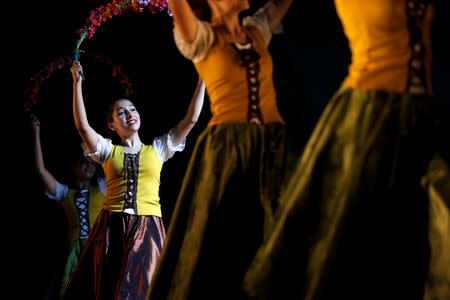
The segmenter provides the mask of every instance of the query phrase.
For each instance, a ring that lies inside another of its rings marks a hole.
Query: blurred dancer
[[[204,80],[211,104],[212,117],[207,127],[198,139],[171,220],[166,244],[147,298],[148,299],[246,299],[241,287],[241,282],[251,260],[263,239],[264,231],[270,227],[285,174],[285,130],[284,121],[278,111],[273,80],[273,66],[268,47],[272,35],[291,4],[291,0],[270,1],[253,15],[240,20],[238,15],[249,8],[249,2],[238,0],[215,0],[201,1],[193,6],[185,0],[168,1],[174,18],[174,35],[177,46],[181,53],[193,62],[197,71]]]
[[[34,155],[35,167],[44,185],[46,194],[50,199],[54,199],[63,206],[68,222],[67,253],[65,265],[61,279],[56,279],[56,281],[61,280],[61,284],[58,290],[61,296],[78,262],[82,250],[85,245],[91,229],[101,209],[106,193],[106,185],[104,177],[96,177],[96,172],[97,164],[89,158],[84,156],[77,160],[73,168],[75,179],[75,186],[71,187],[56,180],[53,175],[49,172],[45,166],[40,139],[40,121],[35,115],[31,114],[31,120],[34,142]]]
[[[429,229],[429,199],[420,183],[435,153],[441,151],[441,142],[446,138],[439,129],[439,116],[431,85],[431,56],[430,33],[434,7],[430,1],[410,0],[388,1],[335,0],[335,4],[352,52],[352,60],[347,77],[324,111],[306,147],[296,170],[280,200],[283,205],[277,216],[276,223],[264,244],[259,251],[245,280],[246,289],[251,295],[266,299],[422,299],[428,274],[430,252]],[[441,284],[449,284],[448,278],[443,277]]]

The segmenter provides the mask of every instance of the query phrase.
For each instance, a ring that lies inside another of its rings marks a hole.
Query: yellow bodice
[[[79,211],[76,205],[74,200],[77,190],[73,189],[68,189],[66,196],[63,202],[63,207],[67,216],[69,232],[68,233],[68,240],[78,240],[80,237],[80,216]],[[88,207],[89,225],[89,229],[91,229],[96,219],[102,208],[103,203],[105,196],[101,190],[97,185],[92,185],[89,189]]]
[[[224,123],[243,123],[248,122],[249,98],[249,93],[247,81],[247,71],[238,52],[231,43],[227,42],[221,34],[216,31],[214,40],[212,45],[204,59],[194,63],[197,71],[200,76],[204,81],[209,98],[212,117],[208,126]],[[255,27],[247,26],[243,28],[252,41],[253,47],[260,57],[259,62],[259,109],[264,123],[278,122],[285,124],[277,108],[275,91],[272,77],[273,69],[273,63],[265,41]]]
[[[143,145],[139,154],[135,154],[136,164],[134,170],[135,177],[125,169],[125,154],[121,145],[112,145],[111,151],[107,159],[104,164],[104,170],[106,178],[107,194],[102,208],[110,211],[121,212],[124,208],[126,194],[135,201],[135,210],[138,215],[152,215],[161,217],[160,200],[159,196],[160,176],[162,165],[152,145]]]
[[[342,85],[363,90],[378,89],[396,92],[421,91],[417,88],[411,90],[410,85],[420,84],[425,86],[423,94],[431,94],[431,55],[430,32],[433,15],[433,6],[425,5],[416,0],[372,0],[368,1],[356,0],[335,0],[336,9],[349,42],[349,46],[352,54],[348,75]]]

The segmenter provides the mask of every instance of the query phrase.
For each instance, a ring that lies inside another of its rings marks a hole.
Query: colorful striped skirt
[[[64,293],[63,299],[100,299],[117,300],[127,299],[132,300],[144,299],[149,285],[166,236],[164,226],[160,217],[152,216],[133,215],[102,210],[92,229],[77,266]]]

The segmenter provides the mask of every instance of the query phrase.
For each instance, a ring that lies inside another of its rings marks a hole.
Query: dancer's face
[[[77,177],[82,180],[91,179],[95,174],[96,170],[96,166],[95,162],[91,159],[86,157],[87,158],[84,158],[80,159],[75,167],[75,172]]]
[[[113,111],[112,120],[109,124],[110,129],[118,133],[122,137],[127,136],[132,133],[137,132],[140,127],[141,122],[139,113],[132,102],[126,99],[122,99],[115,102]]]

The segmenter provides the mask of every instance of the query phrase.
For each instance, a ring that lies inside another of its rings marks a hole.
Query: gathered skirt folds
[[[440,154],[436,154],[429,166],[427,174],[422,179],[422,183],[429,195],[429,214],[430,218],[429,225],[429,239],[431,248],[430,255],[430,261],[427,281],[425,285],[425,293],[424,300],[443,300],[450,299],[450,170],[447,157],[445,160]]]
[[[165,230],[161,218],[155,216],[133,215],[122,213],[102,210],[95,223],[82,253],[78,264],[63,295],[63,299],[106,300],[135,300],[144,299],[165,239]]]
[[[246,299],[241,287],[242,279],[264,236],[264,231],[271,227],[285,173],[285,125],[274,123],[262,125],[250,123],[232,123],[207,127],[198,138],[189,164],[171,220],[167,235],[167,239],[146,299],[216,299]]]
[[[449,284],[449,248],[448,202],[440,201],[446,211],[441,219],[441,225],[437,230],[430,219],[436,217],[436,211],[430,211],[431,201],[421,183],[435,154],[444,150],[440,142],[449,137],[442,134],[436,103],[431,97],[407,95],[381,91],[362,91],[343,87],[337,92],[324,111],[305,148],[298,165],[280,199],[281,206],[272,230],[259,250],[244,280],[245,291],[259,299],[423,299],[425,285],[435,271],[439,282],[433,282],[430,289]],[[436,270],[430,270],[430,258],[437,249],[434,263]],[[433,241],[429,237],[432,230],[436,237]],[[446,261],[446,266],[436,267]]]
[[[67,255],[63,273],[61,280],[61,284],[60,295],[63,295],[64,290],[65,290],[70,279],[77,265],[83,249],[86,243],[87,239],[79,239],[75,240],[70,240],[68,243]]]

